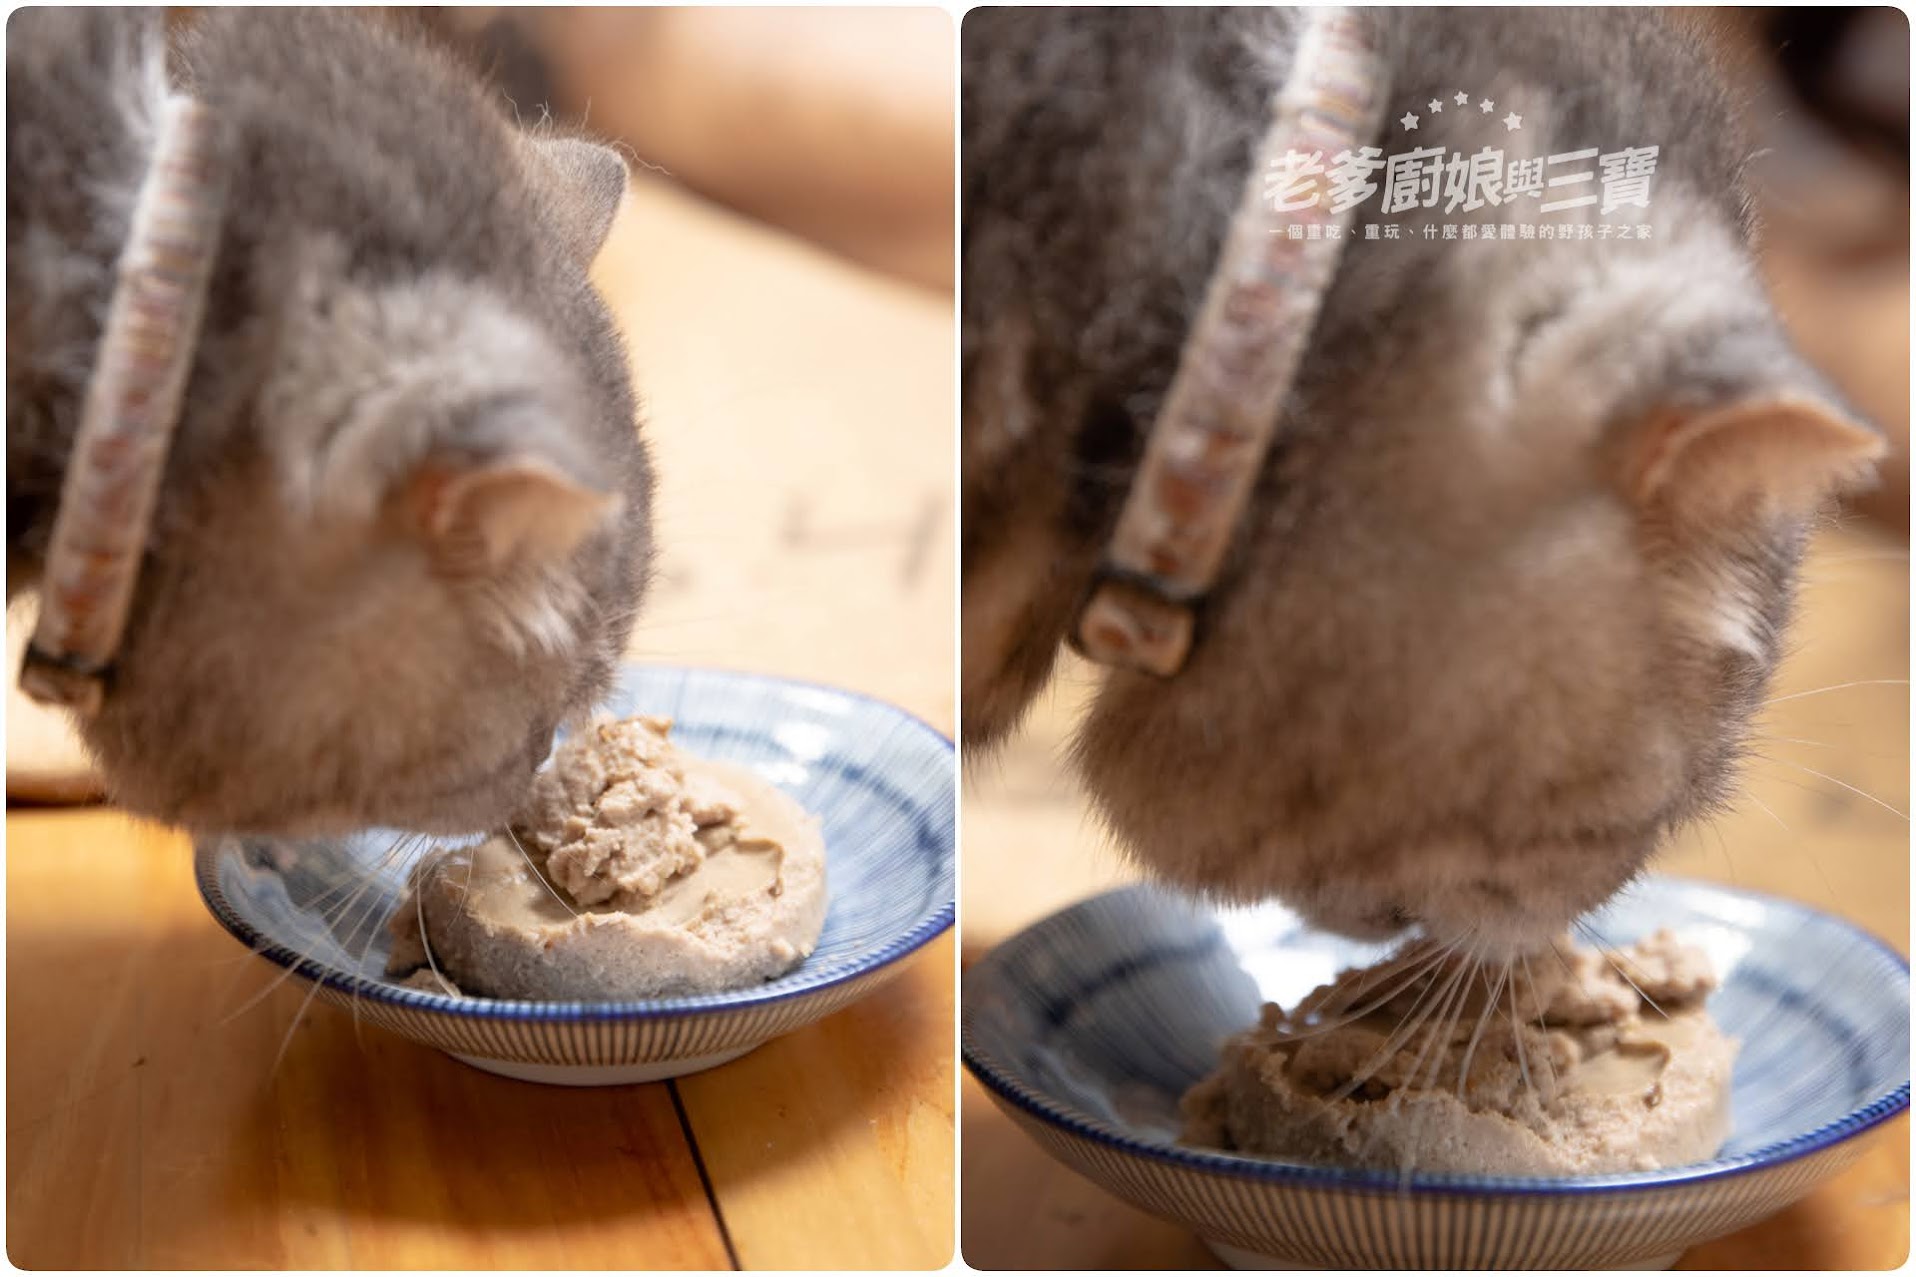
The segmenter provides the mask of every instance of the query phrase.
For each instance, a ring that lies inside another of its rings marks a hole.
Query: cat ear
[[[1806,515],[1831,495],[1866,477],[1885,449],[1884,439],[1871,429],[1809,396],[1785,392],[1764,394],[1701,411],[1663,413],[1644,426],[1636,442],[1632,478],[1633,495],[1641,506],[1659,505],[1703,516],[1720,516],[1746,507]]]
[[[515,564],[555,563],[569,557],[581,542],[616,516],[623,504],[619,496],[577,482],[544,460],[522,455],[468,466],[423,465],[408,482],[407,497],[417,531],[440,562],[463,572],[493,573]]]
[[[532,163],[534,179],[549,197],[544,201],[567,251],[581,266],[589,265],[608,234],[626,190],[627,168],[624,159],[609,147],[583,139],[566,137],[527,138],[526,149]]]

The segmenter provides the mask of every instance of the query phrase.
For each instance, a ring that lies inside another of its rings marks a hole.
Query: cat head
[[[1196,649],[1175,677],[1103,671],[1072,752],[1094,808],[1129,855],[1168,882],[1233,902],[1278,898],[1330,929],[1376,939],[1413,928],[1506,955],[1542,944],[1628,883],[1671,829],[1724,803],[1777,661],[1801,549],[1825,499],[1867,474],[1882,445],[1792,353],[1754,271],[1740,147],[1709,67],[1654,15],[1521,13],[1489,33],[1445,10],[1391,10],[1394,99],[1419,103],[1464,84],[1524,107],[1523,133],[1473,109],[1440,140],[1463,152],[1664,144],[1650,208],[1539,214],[1538,201],[1382,218],[1374,200],[1359,221],[1471,223],[1473,237],[1347,245],[1223,576],[1198,612]],[[1081,602],[1241,190],[1289,18],[1125,13],[968,19],[965,171],[992,174],[967,189],[963,734],[973,750],[1001,738],[1045,679]],[[1591,239],[1501,237],[1502,222],[1577,228],[1587,217]],[[1053,54],[1053,74],[1018,73],[1028,48]],[[1605,239],[1600,222],[1647,226],[1649,238]]]
[[[320,15],[324,39],[369,41],[372,82],[383,58],[427,96],[418,151],[378,155],[378,135],[339,140],[351,119],[301,124],[301,88],[336,109],[257,28],[211,34],[204,72],[233,131],[234,195],[204,337],[128,633],[102,710],[82,728],[120,803],[197,831],[318,833],[374,823],[440,833],[496,826],[521,799],[561,720],[585,712],[608,688],[648,572],[650,482],[619,341],[585,274],[626,190],[623,161],[594,143],[518,133],[448,69],[416,59],[393,39]],[[226,62],[263,41],[294,78],[284,110],[252,98]],[[435,166],[448,171],[429,208],[409,194]],[[314,206],[303,193],[332,186],[343,192],[333,207]]]
[[[1332,355],[1301,382],[1291,419],[1298,424],[1272,490],[1243,529],[1239,558],[1201,618],[1199,650],[1176,678],[1110,674],[1078,742],[1077,757],[1099,810],[1134,854],[1170,880],[1233,900],[1278,895],[1321,926],[1376,938],[1412,927],[1511,953],[1541,944],[1626,884],[1674,826],[1723,804],[1782,646],[1797,564],[1812,521],[1828,495],[1866,474],[1882,439],[1847,415],[1784,341],[1738,247],[1699,217],[1654,250],[1603,253],[1497,244],[1429,263],[1420,284],[1398,300],[1403,321],[1360,374]],[[1358,345],[1349,309],[1328,322],[1322,341]]]

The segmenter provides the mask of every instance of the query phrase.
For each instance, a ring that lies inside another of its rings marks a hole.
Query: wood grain
[[[489,1076],[373,1028],[359,1032],[349,1013],[306,1001],[302,987],[276,982],[277,969],[249,955],[214,923],[197,898],[186,839],[104,810],[10,813],[7,820],[8,1254],[21,1267],[729,1267],[720,1232],[669,1094],[663,1086],[578,1091],[518,1084]],[[85,884],[89,909],[76,919],[68,905],[76,884]]]
[[[760,1270],[939,1268],[952,1257],[954,1096],[950,1053],[955,945],[948,935],[911,960],[900,980],[809,1032],[776,1041],[724,1071],[688,1077],[677,1085],[741,1266]]]

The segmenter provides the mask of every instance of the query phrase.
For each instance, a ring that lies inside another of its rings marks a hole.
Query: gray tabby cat
[[[1133,855],[1166,879],[1228,899],[1281,898],[1327,928],[1376,938],[1414,927],[1503,956],[1537,945],[1629,882],[1672,828],[1723,805],[1775,663],[1806,535],[1823,500],[1867,472],[1881,445],[1792,354],[1754,271],[1745,146],[1700,35],[1651,10],[1394,10],[1378,13],[1390,81],[1380,149],[1506,147],[1511,157],[1660,145],[1650,208],[1602,217],[1596,207],[1539,218],[1535,201],[1486,207],[1448,221],[1647,221],[1647,241],[1356,241],[1345,249],[1224,578],[1199,615],[1197,649],[1180,675],[1106,674],[1076,744],[1076,761],[1098,811]],[[1240,193],[1298,30],[1294,9],[974,10],[963,23],[963,701],[966,744],[986,748],[1010,730],[1050,672],[1111,528]],[[1440,221],[1424,211],[1380,219],[1374,198],[1359,221]],[[1421,135],[1401,124],[1407,109],[1425,113]]]
[[[218,111],[231,190],[201,336],[126,639],[102,711],[79,727],[121,804],[197,830],[320,831],[380,822],[435,833],[495,825],[518,799],[560,721],[589,707],[608,687],[650,570],[650,478],[620,338],[585,273],[624,193],[624,163],[605,147],[518,132],[478,85],[445,58],[350,13],[243,9],[204,12],[181,48],[170,79]],[[38,10],[16,12],[7,30],[8,598],[37,579],[130,212],[169,77],[159,10]]]

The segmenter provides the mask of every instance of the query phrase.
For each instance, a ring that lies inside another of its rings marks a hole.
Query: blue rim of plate
[[[1406,1176],[1389,1172],[1288,1163],[1146,1141],[1121,1132],[1054,1101],[1024,1085],[974,1045],[969,1010],[961,1022],[961,1056],[968,1071],[995,1096],[1027,1114],[1078,1137],[1136,1157],[1232,1178],[1294,1187],[1381,1193],[1482,1197],[1514,1195],[1552,1197],[1652,1191],[1716,1181],[1776,1167],[1816,1154],[1874,1129],[1910,1108],[1911,1084],[1908,1080],[1838,1119],[1810,1131],[1739,1155],[1659,1170],[1561,1178],[1415,1173]],[[1844,919],[1779,896],[1666,874],[1668,881],[1707,889],[1780,908],[1791,913],[1834,922],[1888,957],[1908,978],[1911,963],[1883,940]],[[1107,898],[1138,889],[1135,885],[1111,890],[1055,913],[1017,933],[981,958],[971,972],[983,970],[1002,954],[1009,954],[1057,919],[1092,907]]]
[[[254,953],[300,977],[365,999],[464,1019],[560,1022],[666,1019],[750,1009],[806,997],[874,973],[918,951],[953,925],[956,899],[945,902],[900,935],[874,951],[847,960],[812,979],[805,978],[803,966],[773,985],[709,994],[616,1002],[457,998],[350,974],[266,939],[234,911],[216,882],[221,840],[195,846],[195,878],[202,900],[222,927]],[[815,681],[724,669],[635,663],[634,668],[686,671],[778,686],[806,688],[869,704],[910,723],[939,743],[948,755],[955,753],[953,740],[917,716],[878,697]],[[786,986],[782,982],[796,978],[804,982]]]

